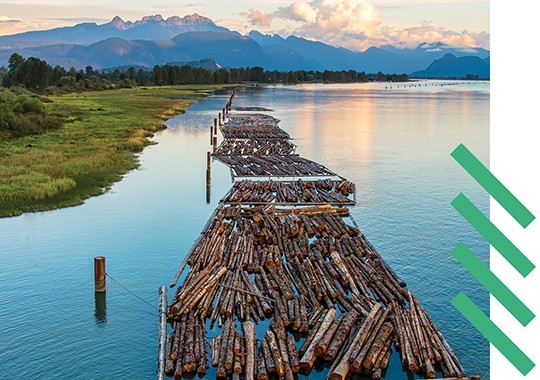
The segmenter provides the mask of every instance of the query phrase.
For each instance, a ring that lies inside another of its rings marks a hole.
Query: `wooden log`
[[[336,313],[336,309],[330,309],[326,314],[323,320],[319,329],[314,337],[312,342],[300,360],[299,364],[302,370],[307,372],[311,371],[312,368],[316,360],[315,347],[334,320]]]
[[[323,357],[328,347],[333,340],[333,339],[338,328],[343,319],[344,315],[343,313],[339,318],[333,321],[331,325],[322,337],[315,347],[315,354],[319,357]]]
[[[276,371],[277,375],[281,377],[285,375],[285,370],[283,361],[277,340],[274,334],[270,329],[266,333],[265,338],[268,344],[269,350],[276,366]]]
[[[243,368],[241,362],[240,356],[235,354],[234,356],[233,363],[233,373],[237,374],[241,374],[243,372]]]
[[[196,365],[194,351],[195,342],[194,341],[194,318],[192,314],[190,314],[186,322],[185,334],[183,355],[182,362],[182,373],[192,373],[196,371]]]
[[[380,371],[382,375],[382,370],[386,368],[387,368],[390,358],[392,352],[391,347],[392,341],[392,337],[389,337],[385,343],[383,348],[381,352],[373,366],[373,371]],[[374,373],[371,378],[375,377]]]
[[[201,351],[201,356],[198,361],[197,373],[200,374],[205,374],[208,368],[209,368],[207,355],[206,342],[206,335],[204,331],[203,335],[202,340],[201,346],[202,344]]]
[[[211,342],[211,363],[213,367],[217,367],[218,365],[221,350],[221,346],[222,336],[218,334]]]
[[[228,336],[227,345],[221,348],[225,351],[225,359],[224,366],[228,374],[230,374],[232,370],[234,362],[234,346],[236,338],[237,338],[236,323],[235,321],[231,321],[229,325],[229,331]]]
[[[173,375],[175,367],[175,365],[174,360],[170,358],[170,354],[172,350],[173,342],[174,338],[174,334],[169,334],[167,337],[167,352],[165,368],[165,374],[169,376]]]
[[[364,368],[371,369],[375,363],[379,355],[385,346],[386,342],[389,338],[393,332],[393,325],[389,322],[385,322],[375,338],[374,341],[366,355],[365,359],[363,360],[363,364]]]
[[[167,289],[164,285],[159,288],[159,317],[158,340],[158,360],[156,374],[156,380],[163,380],[165,376],[166,361],[167,339],[167,318],[166,314],[167,310]]]
[[[295,374],[299,373],[300,368],[298,356],[294,339],[292,336],[288,335],[287,338],[287,346],[289,359],[289,363],[292,371]]]
[[[376,318],[380,313],[381,307],[380,303],[376,303],[371,310],[370,313],[364,322],[362,326],[357,332],[348,348],[343,354],[341,359],[331,372],[330,371],[329,378],[331,380],[344,380],[348,375],[350,368],[350,363],[349,358],[353,357],[354,352],[356,351],[357,347],[362,345],[368,329],[375,323]]]
[[[255,376],[256,355],[255,353],[256,341],[255,334],[254,325],[252,321],[246,321],[243,326],[246,349],[246,366],[245,370],[244,375],[245,380],[254,380]]]
[[[257,380],[268,380],[269,378],[266,364],[265,359],[265,357],[262,351],[262,344],[259,348],[257,356]]]
[[[364,360],[369,353],[372,345],[374,341],[377,337],[381,329],[385,324],[389,314],[392,310],[392,306],[390,305],[375,324],[374,324],[372,329],[366,335],[365,339],[361,347],[362,347],[352,362],[351,366],[357,369],[361,367]],[[388,328],[393,330],[393,326],[389,323]],[[386,339],[384,337],[384,342]]]
[[[359,318],[359,314],[353,311],[347,314],[342,321],[339,326],[335,333],[334,338],[330,343],[328,347],[325,351],[323,356],[324,360],[328,361],[333,362],[341,348],[345,342],[353,326]]]
[[[270,375],[275,374],[277,371],[277,367],[273,356],[270,350],[267,339],[265,339],[265,338],[261,340],[261,354],[264,356],[264,360],[266,365],[267,373]]]

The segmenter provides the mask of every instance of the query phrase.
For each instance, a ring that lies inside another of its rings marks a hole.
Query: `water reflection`
[[[101,327],[105,325],[107,321],[106,293],[105,292],[101,293],[95,292],[95,306],[94,315],[96,323],[98,327]]]

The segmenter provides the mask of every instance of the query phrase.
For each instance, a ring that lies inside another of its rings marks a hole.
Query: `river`
[[[81,206],[0,220],[0,379],[150,379],[155,377],[157,325],[157,288],[169,283],[185,254],[198,235],[220,199],[231,186],[229,169],[217,162],[212,163],[212,183],[210,203],[206,202],[205,185],[206,153],[209,149],[209,127],[230,96],[228,92],[219,91],[167,122],[169,128],[153,137],[156,143],[140,154],[141,168],[128,174],[104,195],[90,199]],[[462,191],[485,213],[489,213],[488,197],[449,155],[462,142],[484,162],[489,162],[489,83],[428,82],[410,84],[366,84],[278,86],[250,88],[238,93],[234,105],[269,107],[298,146],[297,153],[320,163],[357,184],[357,204],[351,211],[365,235],[409,286],[449,340],[469,373],[489,378],[489,345],[449,303],[459,290],[463,290],[487,313],[489,309],[489,294],[452,258],[451,249],[463,240],[486,264],[489,259],[489,247],[449,204]],[[105,298],[95,298],[93,286],[93,258],[97,255],[107,256],[108,288]],[[413,375],[402,372],[398,356],[393,354],[385,379],[405,379]],[[310,378],[323,378],[325,371],[311,373]]]

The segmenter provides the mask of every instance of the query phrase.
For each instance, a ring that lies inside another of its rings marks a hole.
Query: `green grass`
[[[214,86],[193,86],[152,87],[79,93],[48,97],[52,101],[46,105],[52,114],[56,114],[66,121],[60,129],[43,134],[0,142],[0,217],[16,216],[26,212],[42,211],[82,204],[84,200],[102,193],[125,174],[139,165],[136,154],[151,142],[147,139],[155,132],[165,128],[163,122],[173,116],[182,113],[199,98],[207,95],[196,91],[203,89],[210,90]]]

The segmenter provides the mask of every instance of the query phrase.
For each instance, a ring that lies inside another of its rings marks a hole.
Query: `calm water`
[[[106,194],[78,207],[0,220],[0,379],[152,379],[155,372],[157,317],[157,287],[170,282],[183,256],[197,236],[221,197],[231,185],[229,169],[216,162],[212,164],[212,191],[210,204],[206,203],[205,184],[206,152],[209,148],[209,125],[228,99],[229,93],[217,93],[191,107],[186,114],[168,121],[169,129],[156,135],[157,145],[147,148],[141,156],[141,169],[130,173]],[[275,109],[273,115],[282,120],[281,126],[295,138],[298,153],[317,161],[356,183],[358,204],[352,213],[368,238],[409,285],[456,350],[469,373],[489,377],[489,346],[449,303],[461,288],[487,312],[489,298],[477,283],[451,256],[451,249],[462,240],[487,263],[489,248],[449,204],[459,192],[464,192],[487,214],[488,198],[450,157],[450,152],[462,141],[484,162],[489,162],[489,84],[471,84],[441,87],[429,82],[429,86],[385,89],[385,84],[339,85],[314,85],[250,89],[238,94],[235,105],[263,106]],[[93,259],[95,255],[106,255],[109,275],[147,302],[138,299],[110,279],[106,299],[96,299],[93,290]],[[394,355],[385,379],[405,379],[412,376],[401,371],[398,357]],[[322,373],[313,372],[310,378],[322,378]]]

